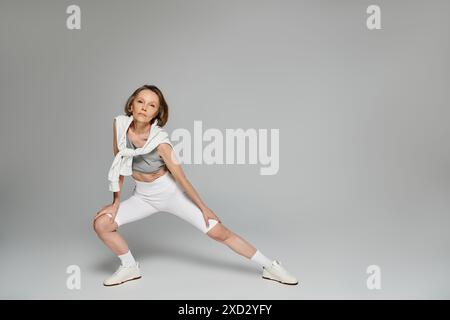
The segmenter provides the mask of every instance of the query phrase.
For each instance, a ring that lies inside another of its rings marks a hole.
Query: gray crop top
[[[132,170],[141,172],[146,173],[156,172],[160,168],[166,164],[164,162],[158,153],[155,147],[151,152],[146,154],[140,155],[133,157],[132,166]],[[127,148],[136,149],[134,145],[128,137],[128,135],[126,135]]]

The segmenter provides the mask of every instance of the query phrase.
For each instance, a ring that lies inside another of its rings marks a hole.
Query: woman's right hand
[[[110,220],[114,221],[117,214],[118,209],[120,204],[112,203],[113,204],[109,204],[101,208],[97,213],[94,218],[94,223],[96,219],[106,214],[110,214],[112,216]]]

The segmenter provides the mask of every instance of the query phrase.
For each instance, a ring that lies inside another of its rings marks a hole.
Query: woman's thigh
[[[217,220],[213,219],[209,219],[209,227],[207,227],[202,213],[198,207],[181,188],[180,186],[177,186],[177,190],[173,193],[164,210],[165,211],[171,213],[188,222],[204,233],[206,233],[214,227],[218,222]]]
[[[119,226],[142,219],[151,215],[159,211],[158,209],[157,209],[149,203],[144,201],[136,195],[134,194],[124,201],[121,202],[118,209],[117,214],[115,218],[115,221]]]

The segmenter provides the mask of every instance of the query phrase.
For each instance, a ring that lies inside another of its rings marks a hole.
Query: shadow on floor
[[[248,266],[236,263],[231,263],[209,255],[202,253],[190,251],[188,252],[186,248],[178,249],[173,247],[153,246],[144,246],[135,244],[133,248],[133,256],[142,264],[164,258],[167,260],[175,260],[183,263],[187,263],[219,269],[254,275],[258,273],[257,267],[252,261],[248,260]],[[111,273],[115,271],[119,265],[120,261],[117,257],[112,256],[111,258],[102,259],[93,265],[93,268],[97,271],[108,273]],[[247,259],[246,257],[239,256],[236,258]]]

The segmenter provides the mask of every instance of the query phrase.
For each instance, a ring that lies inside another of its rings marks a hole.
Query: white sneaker
[[[292,275],[287,272],[287,271],[282,265],[280,261],[274,260],[271,266],[267,268],[263,267],[263,273],[262,278],[277,281],[284,284],[295,285],[299,284],[298,283],[297,279]]]
[[[136,264],[130,266],[126,266],[120,265],[116,272],[111,276],[104,281],[104,286],[112,286],[121,284],[128,281],[137,279],[141,278],[141,275],[138,262],[136,262]]]

